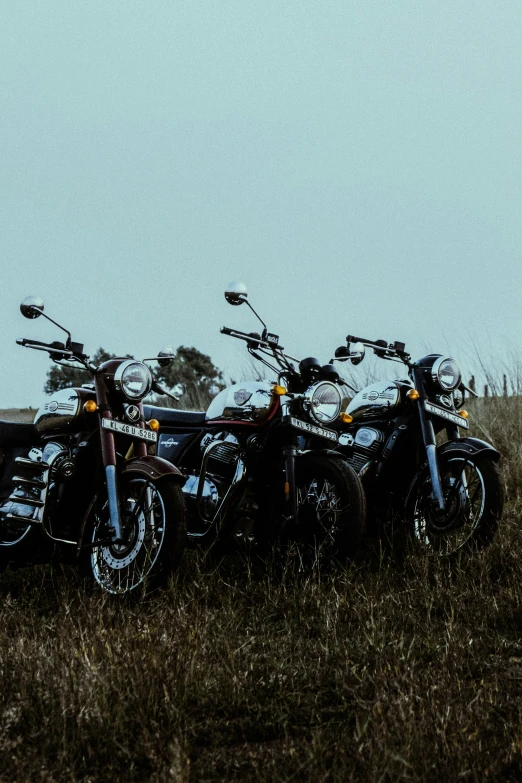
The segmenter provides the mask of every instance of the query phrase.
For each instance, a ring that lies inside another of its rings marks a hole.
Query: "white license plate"
[[[318,426],[304,422],[294,417],[290,417],[289,421],[292,426],[303,431],[325,438],[337,443],[338,437],[336,433]]]
[[[463,428],[468,430],[469,426],[468,421],[458,414],[454,413],[443,408],[426,401],[425,402],[425,408],[427,412],[434,414],[446,419]]]
[[[143,429],[130,424],[121,423],[107,418],[102,418],[102,426],[107,429],[136,438],[155,443],[158,437],[157,433],[152,431]]]

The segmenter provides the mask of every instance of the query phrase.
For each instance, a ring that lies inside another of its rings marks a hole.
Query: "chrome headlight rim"
[[[320,425],[331,424],[337,420],[342,410],[342,396],[338,385],[330,381],[318,381],[310,386],[304,393],[304,408],[306,412],[314,422]],[[333,389],[337,397],[337,402],[335,415],[331,416],[318,416],[314,406],[314,397],[320,389],[329,388]]]
[[[462,379],[462,372],[459,364],[453,357],[441,356],[433,363],[431,370],[431,378],[434,383],[438,385],[443,392],[451,392],[458,388]],[[449,385],[443,382],[440,373],[441,367],[447,362],[453,362],[457,371],[456,379],[454,383]]]
[[[135,401],[142,400],[151,391],[152,385],[152,375],[150,369],[142,362],[135,360],[128,360],[121,363],[115,372],[114,377],[114,383],[116,390],[124,395],[128,400]],[[132,366],[136,366],[145,371],[144,384],[143,388],[137,393],[133,394],[129,393],[129,389],[125,385],[124,381],[125,375]]]

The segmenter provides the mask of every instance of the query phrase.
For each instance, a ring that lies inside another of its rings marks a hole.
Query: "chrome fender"
[[[490,455],[497,463],[502,455],[489,443],[480,439],[473,437],[465,437],[443,443],[437,450],[437,456],[441,456],[444,454],[455,454],[460,453],[466,456],[486,453],[488,451]]]
[[[146,477],[149,479],[157,480],[169,476],[180,483],[185,483],[185,478],[178,468],[163,458],[151,455],[127,460],[119,472],[119,475],[138,474]]]

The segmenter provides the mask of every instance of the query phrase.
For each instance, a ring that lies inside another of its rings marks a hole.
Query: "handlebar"
[[[370,340],[366,338],[357,337],[353,335],[349,335],[346,337],[347,343],[353,343],[360,342],[374,350],[379,355],[386,357],[396,356],[402,359],[408,356],[407,352],[405,350],[405,344],[396,340],[393,344],[388,344],[387,341],[381,339],[377,340]]]
[[[46,348],[51,348],[52,346],[50,344],[29,338],[17,338],[16,343],[25,347],[40,346]],[[65,350],[65,346],[62,344],[60,344],[64,350]]]
[[[235,337],[243,340],[254,345],[256,347],[261,347],[274,350],[275,349],[282,351],[284,350],[283,346],[279,345],[277,336],[269,334],[268,333],[266,339],[261,336],[257,333],[245,333],[238,330],[227,327],[222,327],[219,331],[223,334]]]
[[[47,351],[51,354],[59,354],[63,357],[73,357],[74,352],[66,348],[64,344],[59,342],[54,342],[50,344],[29,338],[16,338],[16,343],[24,347],[28,347],[37,350]]]

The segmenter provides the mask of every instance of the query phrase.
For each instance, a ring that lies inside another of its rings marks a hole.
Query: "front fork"
[[[285,480],[284,490],[285,496],[285,500],[291,516],[293,520],[297,520],[297,495],[295,473],[295,466],[297,450],[297,437],[290,431],[288,440],[288,444],[284,447],[283,452],[285,459],[285,468],[284,466]],[[281,404],[283,420],[290,415],[290,402],[281,398]]]
[[[124,544],[123,526],[122,526],[116,467],[116,454],[114,434],[102,426],[102,418],[112,419],[112,413],[104,384],[97,379],[97,395],[99,402],[98,408],[100,417],[100,439],[107,491],[110,520],[110,536],[113,544]],[[140,441],[138,448],[138,456],[142,457],[147,454],[146,444]],[[141,404],[139,406],[141,415],[138,425],[144,429],[145,425]]]
[[[437,456],[435,434],[432,421],[428,416],[425,409],[424,404],[426,398],[423,377],[415,378],[415,387],[419,390],[420,396],[417,402],[420,423],[423,441],[427,457],[428,465],[432,488],[433,497],[437,507],[437,512],[443,515],[446,511],[446,507],[440,475]]]

